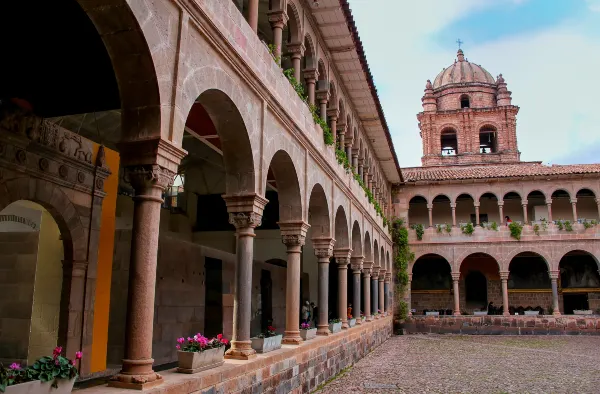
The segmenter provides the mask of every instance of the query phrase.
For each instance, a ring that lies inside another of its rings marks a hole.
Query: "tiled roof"
[[[525,177],[577,174],[591,174],[596,173],[600,174],[600,164],[558,165],[547,166],[536,162],[525,162],[517,164],[501,164],[458,166],[415,167],[403,169],[404,178],[406,182],[440,181],[494,178]]]

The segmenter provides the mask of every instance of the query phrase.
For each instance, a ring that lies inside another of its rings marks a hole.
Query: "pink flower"
[[[181,346],[178,344],[177,346],[176,344],[176,349],[179,350],[181,350]]]
[[[61,355],[62,351],[62,347],[61,346],[57,346],[53,351],[53,358],[56,358]]]
[[[56,366],[60,365],[60,361],[57,359],[55,359],[55,365],[58,365]]]
[[[191,343],[192,341],[193,343],[194,339],[190,337],[189,338],[188,336],[187,341]]]
[[[82,353],[81,351],[77,351],[75,354],[76,359],[78,360],[82,358]]]
[[[16,363],[12,363],[9,368],[12,370],[20,370],[21,368],[20,364]]]
[[[200,336],[197,341],[197,342],[201,347],[205,347],[208,343],[209,342],[207,338],[203,336]]]
[[[72,360],[71,363],[73,366],[76,366],[76,360]]]
[[[224,337],[223,336],[222,334],[218,334],[217,337],[218,340],[220,340]]]
[[[177,339],[177,341],[179,344],[183,344],[185,341],[186,340],[182,337],[181,337]]]
[[[222,340],[221,338],[221,343],[225,345],[226,345],[230,342],[226,339],[224,337]]]

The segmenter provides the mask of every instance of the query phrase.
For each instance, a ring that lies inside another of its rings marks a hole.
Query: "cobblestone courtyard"
[[[319,393],[554,393],[600,393],[600,337],[574,336],[533,336],[529,337],[501,336],[417,335],[393,337],[348,370],[345,374],[326,385]]]

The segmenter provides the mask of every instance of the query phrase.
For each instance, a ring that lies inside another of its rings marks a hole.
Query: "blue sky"
[[[470,61],[480,64],[494,76],[502,73],[512,94],[514,104],[521,108],[516,122],[522,160],[534,160],[552,164],[567,164],[600,162],[600,10],[600,0],[349,0],[391,131],[401,166],[420,166],[421,144],[416,115],[422,109],[420,101],[427,78],[433,80],[442,69],[454,62],[457,48],[456,39],[461,38],[465,55]]]

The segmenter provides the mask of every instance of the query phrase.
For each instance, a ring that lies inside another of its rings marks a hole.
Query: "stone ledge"
[[[321,336],[296,346],[284,345],[281,349],[265,354],[261,354],[249,361],[227,360],[223,366],[191,375],[175,373],[176,368],[161,372],[165,382],[157,387],[143,391],[147,393],[160,394],[172,393],[182,394],[199,392],[222,393],[235,393],[250,389],[260,392],[269,387],[288,392],[294,390],[298,392],[309,392],[344,368],[359,360],[390,337],[392,333],[392,317],[388,316],[329,336]],[[109,387],[103,385],[78,391],[84,394],[121,394],[130,393],[132,391]]]

